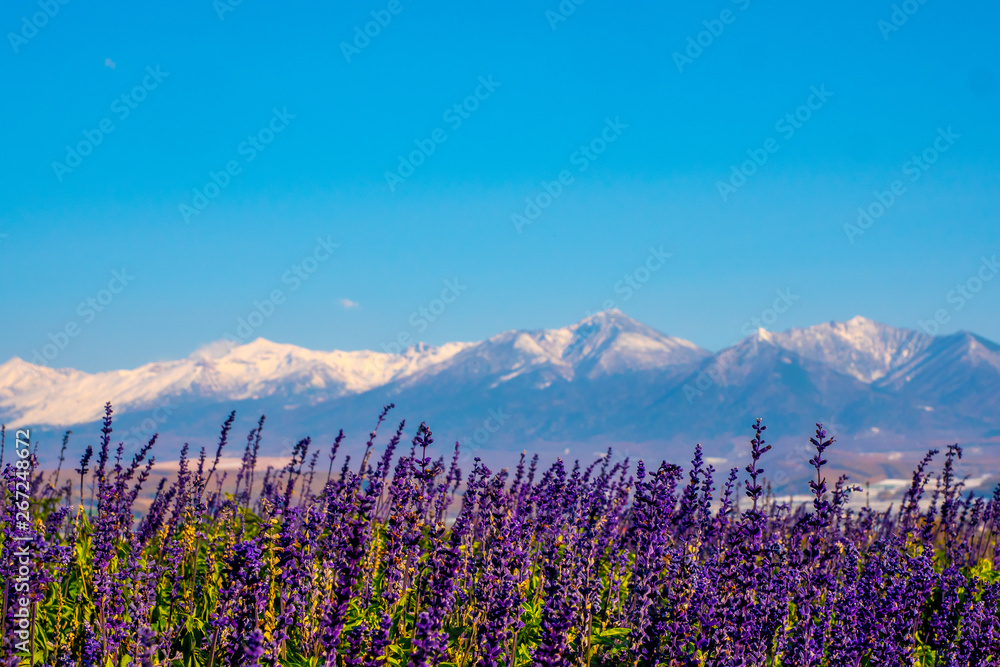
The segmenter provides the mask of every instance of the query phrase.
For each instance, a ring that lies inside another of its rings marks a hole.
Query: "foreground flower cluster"
[[[714,468],[703,462],[699,447],[688,470],[666,463],[653,467],[607,456],[584,468],[559,461],[545,470],[522,456],[513,471],[493,472],[476,459],[471,471],[460,472],[457,447],[442,457],[423,423],[406,445],[402,423],[385,446],[375,447],[373,430],[361,461],[336,461],[343,434],[320,452],[305,438],[283,470],[257,470],[264,418],[249,434],[235,481],[216,470],[234,419],[226,420],[215,457],[182,458],[176,479],[161,482],[141,519],[134,507],[151,472],[154,439],[128,462],[113,444],[110,404],[98,449],[88,447],[75,473],[24,474],[24,466],[5,465],[0,506],[4,627],[0,653],[8,665],[140,665],[561,666],[576,665],[971,666],[1000,665],[1000,486],[991,500],[964,494],[953,469],[962,449],[949,446],[939,473],[930,471],[934,450],[921,462],[899,509],[848,509],[850,488],[843,477],[828,488],[823,472],[830,440],[817,424],[811,506],[780,504],[766,491],[764,425],[756,421],[748,466],[727,472],[717,490]],[[29,481],[31,522],[20,521],[17,484]],[[32,614],[27,622],[16,617],[17,601],[26,595]]]

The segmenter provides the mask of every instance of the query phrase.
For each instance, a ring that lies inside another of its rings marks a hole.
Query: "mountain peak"
[[[629,317],[617,309],[609,309],[588,316],[566,329],[572,335],[562,352],[562,360],[576,367],[581,372],[589,376],[618,373],[627,370],[649,370],[677,364],[695,363],[710,354],[688,341],[668,336],[647,325]]]
[[[654,328],[628,316],[616,308],[611,308],[588,315],[576,323],[565,328],[577,336],[591,335],[598,330],[610,335],[614,332],[630,333],[657,339],[669,337]]]
[[[644,326],[639,322],[629,317],[617,308],[610,308],[612,309],[602,310],[588,315],[570,327],[578,327],[586,325],[595,325]]]
[[[883,377],[896,367],[906,362],[929,344],[928,337],[913,330],[897,328],[858,315],[845,322],[831,322],[804,328],[794,328],[784,332],[772,334],[773,343],[807,358],[825,363],[838,371],[855,377],[865,383],[871,383]]]

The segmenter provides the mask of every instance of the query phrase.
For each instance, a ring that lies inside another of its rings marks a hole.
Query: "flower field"
[[[744,469],[716,472],[696,448],[691,465],[649,464],[606,456],[586,465],[557,462],[545,469],[523,455],[508,469],[491,471],[477,459],[471,470],[460,470],[458,446],[440,447],[424,423],[405,441],[403,422],[383,445],[375,440],[390,408],[383,410],[360,461],[337,456],[343,433],[329,447],[302,440],[284,469],[257,469],[264,417],[247,436],[235,482],[216,468],[232,437],[233,414],[223,425],[217,451],[182,457],[178,475],[147,491],[156,437],[128,460],[113,438],[111,405],[106,406],[102,440],[55,472],[35,473],[33,455],[12,457],[9,433],[0,500],[4,629],[0,649],[5,665],[366,666],[694,666],[1000,666],[1000,486],[990,500],[964,491],[954,469],[961,447],[927,453],[900,505],[885,511],[849,507],[850,481],[823,476],[832,440],[817,424],[811,504],[792,506],[767,494],[765,425],[753,424],[750,459]],[[153,501],[140,513],[137,500],[148,495]]]

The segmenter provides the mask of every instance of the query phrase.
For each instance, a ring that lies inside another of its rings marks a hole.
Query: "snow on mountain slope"
[[[819,361],[842,373],[852,376],[866,383],[871,383],[885,376],[892,370],[910,361],[930,344],[931,337],[912,330],[891,327],[857,315],[844,323],[832,322],[805,328],[793,329],[779,333],[764,332],[769,340],[780,347],[796,352],[804,358]]]
[[[967,332],[934,338],[933,342],[912,359],[879,381],[878,386],[900,393],[916,397],[929,404],[972,407],[975,411],[986,405],[1000,408],[1000,345]]]
[[[0,412],[15,425],[26,423],[63,425],[91,421],[100,417],[101,404],[108,400],[120,408],[139,409],[154,407],[157,400],[166,397],[210,398],[216,400],[239,400],[272,396],[296,398],[304,403],[315,403],[367,390],[437,363],[461,351],[468,343],[450,343],[439,347],[415,346],[398,355],[367,351],[345,352],[341,351],[323,352],[258,339],[249,343],[226,350],[215,343],[199,350],[184,360],[151,363],[135,369],[90,374],[70,369],[54,369],[33,365],[15,358],[0,366]]]
[[[754,417],[765,417],[776,433],[806,432],[818,421],[826,421],[835,414],[841,416],[848,407],[873,393],[868,385],[854,377],[777,344],[769,332],[760,330],[704,362],[692,373],[664,392],[662,398],[633,422],[627,434],[636,439],[651,433],[689,432],[697,439],[717,437],[733,432],[735,425],[752,423]]]
[[[864,383],[853,374],[844,372],[835,364],[828,364],[822,357],[816,358],[808,356],[791,346],[783,345],[777,334],[761,329],[701,364],[698,370],[688,377],[677,391],[689,398],[706,394],[717,395],[717,402],[733,401],[745,403],[752,397],[772,396],[787,401],[799,400],[805,395],[825,396],[826,400],[838,401],[842,394],[854,394],[860,390],[867,390]]]
[[[572,339],[563,352],[562,359],[590,377],[618,374],[632,371],[658,369],[673,365],[693,364],[712,355],[689,341],[665,335],[628,317],[616,310],[610,310],[588,317],[572,327]]]
[[[557,380],[570,381],[582,378],[590,379],[639,371],[656,371],[672,366],[692,365],[712,355],[688,341],[667,336],[626,316],[616,309],[592,315],[573,325],[557,329],[505,332],[468,347],[441,364],[432,366],[405,378],[401,386],[410,386],[431,379],[447,383],[484,382],[493,387],[516,378],[533,375],[535,388],[542,388]]]

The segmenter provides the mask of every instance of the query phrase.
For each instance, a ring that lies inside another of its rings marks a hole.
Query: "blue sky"
[[[507,329],[563,326],[610,304],[665,332],[716,350],[731,344],[787,290],[796,298],[767,328],[778,330],[861,315],[913,328],[939,315],[941,332],[967,329],[1000,341],[1000,279],[975,280],[1000,250],[1000,94],[996,4],[912,0],[894,14],[893,2],[773,3],[751,0],[682,3],[538,2],[429,3],[413,0],[270,5],[254,0],[150,3],[14,0],[0,10],[4,143],[0,172],[0,300],[6,314],[0,356],[30,358],[47,344],[65,343],[46,363],[99,371],[178,357],[230,333],[259,309],[245,333],[320,349],[380,349],[396,340],[477,340]],[[880,214],[857,228],[858,207]],[[444,305],[445,280],[459,285]]]

